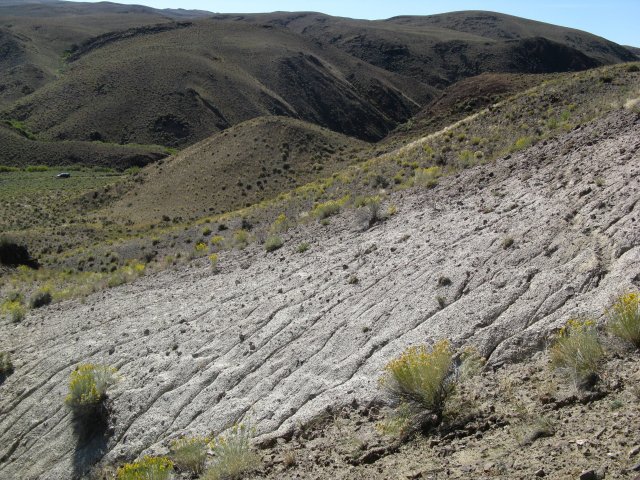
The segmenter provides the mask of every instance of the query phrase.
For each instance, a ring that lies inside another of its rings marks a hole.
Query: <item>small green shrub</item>
[[[356,200],[355,204],[358,208],[356,212],[358,222],[365,225],[367,228],[384,219],[381,212],[381,197],[377,195],[375,196],[360,198]]]
[[[20,170],[18,167],[14,167],[10,166],[0,165],[0,173],[5,173],[16,172]]]
[[[637,64],[632,64],[627,67],[627,72],[631,73],[640,72],[640,66]]]
[[[297,248],[297,252],[299,253],[303,253],[310,249],[310,244],[306,242],[302,242]]]
[[[518,138],[514,144],[512,145],[511,150],[512,152],[516,152],[520,150],[522,150],[531,146],[533,142],[533,138],[531,137],[525,136],[527,137],[522,137]]]
[[[191,472],[196,475],[200,475],[204,470],[207,457],[208,444],[210,440],[205,437],[183,437],[172,442],[170,448],[170,457],[173,461],[178,469],[185,472]]]
[[[241,249],[245,249],[249,242],[249,232],[244,229],[239,229],[234,232],[233,237],[233,242],[235,247]]]
[[[423,186],[427,188],[431,188],[437,185],[438,179],[442,174],[442,169],[437,166],[426,168],[417,168],[414,173],[414,184],[419,186]]]
[[[619,297],[607,311],[608,321],[608,329],[614,335],[633,344],[636,348],[640,348],[640,295],[636,292],[630,292]]]
[[[52,302],[52,296],[49,290],[39,290],[31,297],[30,302],[30,307],[36,309],[48,305]]]
[[[205,472],[201,478],[204,480],[233,480],[241,478],[256,468],[259,463],[259,457],[253,450],[250,444],[251,434],[250,429],[241,424],[233,427],[228,435],[222,435],[211,441],[209,445],[213,452],[214,456],[213,463]]]
[[[93,364],[83,364],[71,373],[69,385],[69,392],[65,399],[66,405],[76,412],[81,413],[91,411],[101,403],[106,397],[106,390],[117,381],[116,373],[116,369],[108,366]]]
[[[599,365],[604,353],[595,329],[595,322],[591,320],[583,320],[571,319],[561,328],[549,350],[551,365],[554,369],[558,369],[569,375],[579,385],[599,372]]]
[[[266,239],[265,244],[265,250],[268,252],[272,252],[282,247],[284,243],[281,237],[280,237],[276,235],[271,235]]]
[[[13,372],[13,365],[11,360],[11,356],[9,352],[0,351],[0,375],[7,375]]]
[[[213,253],[208,256],[209,261],[213,270],[217,270],[218,266],[219,257],[218,254],[214,253]]]
[[[122,467],[118,468],[116,475],[116,480],[168,480],[171,476],[174,466],[172,461],[165,457],[154,457],[146,456],[136,462],[123,465]]]
[[[339,213],[341,206],[338,201],[331,200],[326,202],[318,204],[313,210],[313,215],[322,220]]]

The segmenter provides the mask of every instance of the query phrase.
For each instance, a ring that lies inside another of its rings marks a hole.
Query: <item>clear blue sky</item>
[[[425,15],[460,10],[487,10],[500,12],[583,30],[602,36],[618,43],[640,47],[640,0],[438,0],[374,0],[362,1],[328,0],[320,1],[280,0],[114,0],[118,3],[140,4],[161,8],[173,8],[198,9],[216,12],[230,12],[234,13],[283,11],[317,11],[333,15],[356,18],[377,19],[401,15]]]

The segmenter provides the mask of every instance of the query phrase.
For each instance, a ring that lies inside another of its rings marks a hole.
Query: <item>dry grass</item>
[[[572,319],[559,331],[549,351],[551,366],[567,374],[577,385],[599,372],[601,361],[604,356],[604,352],[597,335],[594,322],[590,320],[580,320]]]
[[[636,292],[629,292],[619,297],[607,311],[608,321],[608,329],[614,335],[624,340],[633,344],[636,348],[640,348],[640,295]]]

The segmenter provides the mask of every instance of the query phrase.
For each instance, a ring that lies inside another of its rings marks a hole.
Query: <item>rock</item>
[[[632,472],[633,471],[640,472],[640,463],[638,463],[631,467]]]
[[[640,446],[635,446],[637,447],[632,448],[629,453],[629,458],[631,458],[639,454],[640,452]]]
[[[546,476],[546,473],[544,469],[542,468],[538,470],[533,474],[537,477],[541,478]]]
[[[579,480],[599,480],[598,476],[594,470],[586,470],[581,473],[579,477]]]

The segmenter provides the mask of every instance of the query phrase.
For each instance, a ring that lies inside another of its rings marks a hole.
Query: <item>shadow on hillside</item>
[[[96,464],[104,455],[107,451],[107,446],[109,438],[112,433],[109,423],[109,410],[107,405],[101,405],[99,409],[89,412],[74,412],[72,421],[76,440],[76,446],[73,458],[74,479],[84,478],[92,466]]]

